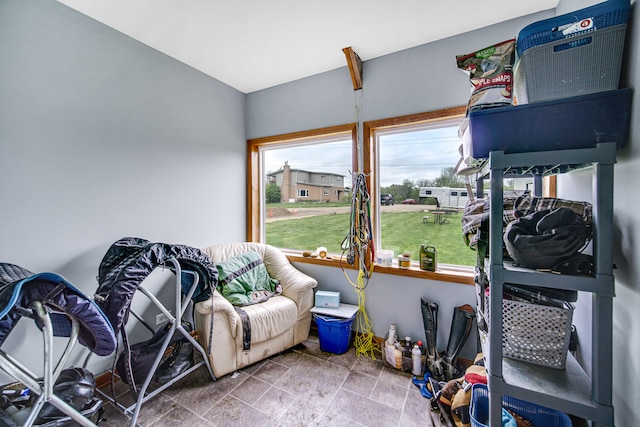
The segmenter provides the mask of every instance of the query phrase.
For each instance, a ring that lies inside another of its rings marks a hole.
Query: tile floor
[[[298,346],[240,371],[236,376],[227,375],[212,383],[204,367],[198,369],[143,405],[137,425],[158,427],[181,426],[328,426],[434,426],[429,402],[411,382],[411,376],[384,365],[378,353],[376,361],[364,356],[356,357],[353,346],[346,354],[338,355],[321,351],[317,335],[312,332],[309,340]],[[106,403],[104,419],[99,426],[128,426],[130,421],[110,403]],[[119,398],[127,406],[133,402],[124,384],[118,383],[115,390],[124,392]]]

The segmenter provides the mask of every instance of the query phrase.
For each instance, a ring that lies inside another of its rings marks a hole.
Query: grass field
[[[393,250],[396,256],[405,251],[410,252],[413,260],[419,259],[420,244],[425,244],[436,247],[438,263],[474,266],[476,254],[464,244],[461,229],[461,213],[445,217],[450,223],[439,224],[433,223],[433,216],[429,216],[428,223],[423,222],[424,212],[388,212],[381,215],[382,241],[382,249]],[[293,248],[303,250],[314,250],[320,246],[325,246],[330,253],[342,253],[341,245],[349,230],[349,214],[339,214],[312,216],[266,223],[266,241],[270,244],[283,248]]]

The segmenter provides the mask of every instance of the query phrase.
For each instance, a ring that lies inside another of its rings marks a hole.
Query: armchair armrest
[[[292,264],[288,264],[281,267],[275,277],[280,283],[282,287],[284,295],[294,300],[298,299],[297,295],[298,295],[316,287],[317,285],[317,280],[296,269]]]
[[[202,301],[196,304],[196,308],[199,314],[204,315],[212,315],[210,316],[219,315],[226,316],[228,322],[231,335],[235,339],[242,330],[241,319],[231,303],[216,290],[208,300]]]
[[[269,245],[265,245],[264,263],[270,276],[278,280],[282,287],[282,294],[291,299],[296,303],[299,312],[303,312],[311,308],[312,300],[312,289],[318,285],[317,280],[300,271],[292,265],[284,253],[278,249]]]

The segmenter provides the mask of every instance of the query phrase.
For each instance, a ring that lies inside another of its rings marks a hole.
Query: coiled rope
[[[365,303],[365,290],[373,273],[374,257],[375,252],[372,232],[370,210],[370,197],[366,184],[366,176],[362,173],[352,173],[353,185],[349,233],[343,241],[342,245],[343,253],[341,259],[341,266],[343,273],[347,280],[355,289],[358,300],[358,311],[356,315],[356,330],[361,332],[356,334],[354,342],[357,357],[362,354],[375,360],[375,351],[380,352],[380,347],[374,342],[372,329],[373,325],[366,312]],[[351,265],[358,264],[358,275],[355,283],[350,279],[342,265],[342,260],[346,258],[347,262]]]

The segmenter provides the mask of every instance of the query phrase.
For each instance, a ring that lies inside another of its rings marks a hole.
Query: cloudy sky
[[[458,149],[461,141],[457,133],[457,124],[451,127],[401,133],[389,133],[380,136],[381,186],[385,187],[394,184],[401,184],[406,179],[413,181],[424,179],[432,179],[440,176],[442,169],[455,166],[459,158]],[[265,151],[265,168],[268,173],[282,168],[286,160],[292,169],[298,169],[339,174],[349,177],[351,170],[351,140],[345,140],[322,144],[308,144]],[[346,178],[345,185],[349,185],[350,179]]]

